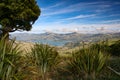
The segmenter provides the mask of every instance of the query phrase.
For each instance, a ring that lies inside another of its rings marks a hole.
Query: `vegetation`
[[[28,56],[31,60],[32,61],[32,65],[36,67],[37,71],[38,77],[40,80],[48,80],[49,75],[51,74],[49,74],[52,70],[54,73],[54,70],[58,64],[59,62],[58,56],[58,52],[53,48],[47,45],[37,44],[35,44],[33,48],[32,47],[30,54],[29,52]]]
[[[111,55],[116,56],[120,56],[120,40],[116,41],[114,44],[110,45],[111,50],[110,48]]]
[[[31,30],[32,26],[39,16],[40,14],[40,10],[38,6],[39,5],[37,5],[35,0],[0,0],[0,31],[2,32],[2,36],[4,36],[6,34],[8,35],[6,36],[8,39],[9,35],[8,36],[9,32],[13,32],[17,30],[24,30],[28,31]]]
[[[0,0],[0,80],[120,80],[120,40],[117,41],[111,44],[111,42],[109,45],[109,41],[104,41],[97,43],[93,43],[95,44],[89,43],[85,44],[83,41],[83,47],[78,47],[81,49],[75,49],[75,51],[74,52],[68,51],[70,52],[66,54],[61,51],[59,51],[59,53],[57,48],[42,44],[36,44],[33,46],[31,46],[30,50],[23,51],[19,45],[20,44],[16,44],[15,40],[10,40],[8,39],[9,35],[9,32],[13,32],[19,30],[24,30],[28,31],[31,30],[32,26],[39,16],[41,12],[35,0]],[[72,34],[74,37],[71,39],[75,39],[75,36],[80,37],[79,36],[79,35],[75,33]],[[70,43],[70,47],[75,47],[77,46],[79,42],[74,45]],[[95,37],[99,35],[94,35]],[[67,36],[69,35],[65,35],[65,37]],[[69,36],[68,39],[70,38]]]
[[[106,67],[106,63],[107,61],[109,56],[104,54],[105,53],[103,53],[97,48],[92,48],[94,49],[88,48],[90,49],[82,49],[76,52],[74,52],[72,57],[68,63],[68,66],[70,66],[70,71],[73,75],[73,78],[75,78],[75,80],[82,80],[80,79],[84,80],[82,79],[87,80],[96,80],[96,79],[100,74],[103,69],[104,71],[105,65]]]
[[[0,41],[0,80],[12,80],[17,78],[17,73],[19,65],[18,66],[19,63],[21,50],[20,52],[19,47],[18,45],[14,45],[14,41],[10,41],[6,43],[5,41],[5,37],[3,37]]]
[[[50,80],[48,79],[55,80],[119,80],[120,78],[120,63],[120,57],[116,55],[117,56],[110,56],[111,52],[111,49],[115,50],[110,46],[114,45],[115,46],[117,45],[118,47],[118,41],[115,42],[111,44],[109,44],[105,42],[100,42],[95,44],[91,44],[86,47],[83,44],[83,49],[81,46],[79,50],[75,50],[74,52],[67,54],[65,56],[60,53],[58,53],[56,48],[48,45],[38,44],[33,44],[35,45],[31,47],[31,49],[26,51],[26,54],[23,55],[19,45],[18,46],[15,42],[15,40],[10,40],[7,42],[5,42],[5,37],[3,37],[0,41],[0,80]]]

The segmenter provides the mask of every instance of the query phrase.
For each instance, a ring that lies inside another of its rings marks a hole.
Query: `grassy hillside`
[[[80,47],[78,47],[70,49],[66,47],[55,47],[47,45],[39,44],[26,43],[22,42],[10,41],[6,43],[4,39],[4,38],[0,40],[0,60],[1,58],[0,67],[0,80],[119,80],[120,78],[120,58],[119,56],[120,54],[117,54],[117,55],[111,52],[117,51],[116,50],[116,44],[118,48],[119,46],[120,48],[120,40],[114,41],[102,42],[85,45],[84,44]],[[117,49],[120,53],[120,49]]]

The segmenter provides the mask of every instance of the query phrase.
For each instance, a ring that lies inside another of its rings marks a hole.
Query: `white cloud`
[[[111,16],[109,17],[120,16],[120,13],[116,14],[112,14],[108,16]]]
[[[48,11],[50,9],[62,6],[65,2],[59,2],[61,3],[57,3],[48,7],[42,8],[41,9],[42,11],[46,11],[44,10]]]
[[[42,16],[48,16],[60,14],[67,13],[75,11],[75,10],[70,9],[72,10],[66,10],[62,9],[64,10],[59,10],[47,12],[43,13]]]
[[[87,15],[80,15],[68,18],[64,19],[61,20],[69,20],[80,19],[84,18],[93,17],[97,15],[95,14],[91,14]]]
[[[66,24],[54,23],[51,23],[47,24],[42,24],[42,27],[41,25],[35,26],[33,26],[32,30],[26,33],[38,33],[49,32],[64,33],[71,32],[86,33],[109,33],[120,32],[120,23],[110,24],[80,24],[74,23]],[[24,33],[27,31],[23,32]]]
[[[120,30],[120,23],[118,24],[119,23],[109,24],[101,24],[103,23],[99,24],[84,24],[72,23],[66,24],[54,23],[50,23],[45,25],[43,24],[41,28],[39,27],[34,27],[32,31],[33,32],[47,31],[52,32],[58,32],[56,33],[63,32],[61,33],[71,32],[86,33],[100,33],[115,32],[119,32]]]
[[[107,20],[101,21],[98,23],[120,23],[120,19],[116,19],[112,20]]]

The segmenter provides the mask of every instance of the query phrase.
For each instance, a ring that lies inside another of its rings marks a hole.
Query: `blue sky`
[[[99,33],[116,32],[120,32],[120,0],[37,0],[37,4],[38,4],[41,10],[41,14],[40,16],[33,26],[32,30],[29,32],[32,33],[51,32],[62,33],[71,32],[88,33]]]

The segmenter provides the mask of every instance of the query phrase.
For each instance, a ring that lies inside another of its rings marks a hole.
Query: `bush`
[[[120,40],[117,41],[109,47],[112,48],[110,49],[111,55],[116,56],[120,56]]]
[[[107,41],[102,42],[104,41],[97,43],[91,45],[90,47],[91,51],[92,49],[95,50],[100,51],[105,54],[109,54],[110,52],[110,48]]]
[[[99,76],[102,70],[104,70],[105,66],[109,56],[105,54],[103,54],[100,50],[93,48],[95,49],[87,48],[89,49],[84,49],[74,52],[73,51],[73,56],[68,63],[69,69],[68,67],[70,73],[74,76],[72,77],[76,79],[74,80],[79,80],[83,79],[88,80],[94,80],[98,77],[96,76]]]
[[[30,57],[32,62],[32,66],[36,66],[37,71],[36,69],[39,79],[43,80],[47,80],[50,74],[48,74],[52,71],[53,71],[52,74],[54,71],[54,70],[59,62],[58,57],[58,52],[53,48],[47,45],[37,44],[35,44],[33,48],[32,47],[31,52],[29,56]]]
[[[108,63],[109,63],[108,67],[106,68],[107,69],[102,72],[102,76],[99,77],[99,80],[120,80],[120,73],[119,75],[120,69],[120,58],[118,57],[114,57],[110,58]],[[111,69],[112,69],[112,70],[111,71]],[[117,72],[117,73],[116,74],[116,72]]]
[[[17,79],[17,75],[15,74],[17,74],[18,66],[17,64],[20,58],[20,55],[19,55],[21,52],[18,45],[14,45],[14,40],[12,41],[6,41],[4,36],[2,39],[1,37],[0,44],[0,80],[10,80]]]

